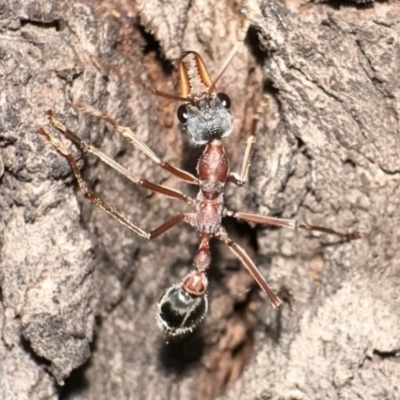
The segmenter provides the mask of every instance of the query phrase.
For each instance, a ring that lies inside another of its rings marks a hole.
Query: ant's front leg
[[[239,186],[243,186],[247,182],[249,170],[251,163],[256,136],[257,126],[264,110],[268,103],[268,99],[265,94],[255,113],[253,116],[250,132],[250,134],[247,138],[245,148],[240,175],[236,173],[231,173],[227,180]]]
[[[112,117],[91,106],[82,103],[78,103],[73,106],[78,110],[102,120],[109,124],[135,147],[141,151],[154,162],[162,168],[187,183],[198,185],[198,179],[188,172],[174,166],[159,158],[154,151],[135,135],[130,128],[119,125]]]

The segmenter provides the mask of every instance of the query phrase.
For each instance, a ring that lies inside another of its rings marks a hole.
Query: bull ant
[[[233,48],[216,78],[212,80],[200,55],[192,50],[182,54],[178,62],[180,89],[180,96],[166,93],[153,88],[137,78],[132,79],[154,95],[183,103],[177,110],[177,116],[184,130],[194,144],[204,146],[204,150],[198,161],[196,176],[176,167],[161,159],[127,127],[120,126],[112,118],[89,106],[82,104],[74,105],[77,109],[102,119],[162,168],[185,182],[200,187],[195,200],[176,190],[138,178],[111,158],[84,141],[55,118],[50,110],[48,114],[51,125],[81,148],[84,153],[91,153],[133,182],[143,188],[187,203],[195,209],[192,213],[178,213],[155,229],[148,232],[138,226],[89,191],[81,175],[76,161],[71,153],[42,127],[37,131],[67,159],[79,186],[86,198],[144,239],[151,240],[183,221],[193,226],[200,235],[200,244],[193,258],[193,268],[180,283],[171,286],[164,293],[157,306],[157,322],[160,329],[169,335],[181,335],[192,331],[204,318],[208,309],[207,290],[208,283],[207,272],[211,262],[210,240],[215,238],[224,242],[249,272],[270,300],[274,308],[281,306],[281,300],[273,291],[243,248],[230,239],[221,223],[224,216],[259,224],[328,233],[350,240],[362,237],[359,233],[341,233],[329,228],[305,224],[291,219],[285,219],[228,210],[224,205],[224,189],[227,181],[241,187],[247,180],[260,112],[254,116],[251,132],[246,142],[241,170],[239,174],[231,172],[228,158],[225,152],[222,140],[232,134],[233,120],[230,110],[230,99],[227,94],[217,91],[216,84],[235,55],[237,48]],[[203,92],[193,94],[185,59],[189,56],[193,57],[201,82],[206,87]]]

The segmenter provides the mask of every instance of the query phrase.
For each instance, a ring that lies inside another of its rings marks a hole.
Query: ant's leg
[[[184,181],[191,184],[198,184],[198,179],[193,175],[162,160],[142,141],[130,130],[130,128],[121,126],[116,121],[106,114],[88,105],[80,103],[73,105],[77,110],[93,116],[102,120],[108,123],[134,146],[140,150],[153,161],[160,166],[160,167]]]
[[[176,225],[180,222],[184,220],[185,216],[184,214],[178,214],[172,217],[157,228],[149,232],[149,239],[153,239],[157,237],[163,233],[167,231]]]
[[[88,191],[87,187],[81,175],[77,164],[71,153],[68,153],[66,149],[61,144],[57,142],[41,127],[38,132],[45,137],[56,149],[60,153],[67,158],[71,168],[80,188],[84,195],[84,197],[91,201],[92,203],[106,212],[122,224],[126,226],[136,234],[148,240],[152,239],[167,231],[184,219],[184,215],[180,214],[173,217],[154,230],[149,232],[145,231],[138,226],[134,224],[116,210]]]
[[[284,219],[271,217],[248,213],[228,211],[226,214],[227,216],[259,224],[271,225],[273,226],[290,228],[296,230],[298,229],[310,231],[317,231],[336,235],[343,238],[347,240],[352,240],[360,238],[364,236],[361,232],[341,233],[329,228],[318,226],[305,224],[292,219]]]
[[[219,239],[228,245],[230,249],[241,262],[250,273],[254,279],[270,300],[274,308],[279,307],[282,303],[278,296],[274,293],[256,266],[248,255],[243,248],[229,238],[226,233],[222,228],[219,233],[215,236]]]
[[[139,179],[136,177],[128,170],[99,150],[87,143],[73,132],[67,128],[53,116],[51,110],[48,113],[50,123],[65,136],[79,146],[84,153],[91,153],[100,159],[105,163],[139,186],[161,194],[187,202],[189,204],[194,205],[194,200],[185,195],[179,191],[160,185],[148,181],[144,179]],[[42,128],[40,128],[39,133],[43,135],[60,153],[67,157],[67,151],[47,132]]]
[[[256,132],[258,123],[264,110],[268,103],[268,99],[264,94],[264,96],[256,111],[253,117],[250,132],[250,134],[247,139],[244,153],[241,171],[239,175],[235,173],[231,173],[228,178],[229,181],[232,182],[238,186],[243,186],[246,182],[248,178],[248,174],[256,138]]]

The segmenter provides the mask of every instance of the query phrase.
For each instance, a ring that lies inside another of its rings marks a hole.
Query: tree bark
[[[244,269],[223,245],[215,243],[210,273],[209,312],[200,329],[183,339],[166,338],[156,329],[156,302],[167,287],[180,281],[190,270],[199,235],[183,224],[148,243],[82,198],[67,162],[36,132],[41,126],[61,139],[45,118],[49,108],[69,128],[131,170],[138,177],[197,194],[170,176],[98,119],[77,112],[72,105],[81,101],[101,110],[132,130],[162,158],[194,173],[199,152],[180,131],[176,115],[177,104],[157,98],[125,77],[127,72],[164,91],[178,94],[176,62],[183,50],[195,50],[202,55],[213,77],[237,40],[241,4],[208,0],[71,2],[20,0],[1,4],[0,63],[1,84],[0,145],[1,256],[0,279],[0,399],[207,399],[351,399],[400,398],[400,326],[399,297],[400,273],[400,134],[399,130],[400,68],[400,5],[393,1],[361,6],[270,0],[247,6],[256,10],[247,39],[217,86],[231,97],[235,130],[225,142],[233,171],[239,171],[252,118],[264,92],[270,100],[257,129],[257,141],[248,184],[244,188],[226,187],[227,208],[290,218],[347,232],[362,231],[366,236],[350,243],[329,235],[252,226],[227,219],[226,226],[232,237],[246,249],[269,282],[288,301],[281,310],[274,311]],[[143,191],[94,158],[86,157],[65,139],[62,143],[74,153],[90,190],[149,231],[183,209],[179,202]]]

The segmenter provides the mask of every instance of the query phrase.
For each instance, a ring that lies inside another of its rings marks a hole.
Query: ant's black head
[[[183,335],[192,332],[205,317],[208,307],[207,294],[195,297],[186,292],[181,284],[178,285],[174,285],[167,289],[161,298],[157,305],[157,324],[162,331],[172,336]]]
[[[231,102],[229,97],[224,93],[216,93],[207,98],[201,99],[192,103],[187,103],[180,106],[177,111],[178,118],[182,124],[184,130],[195,144],[203,145],[215,140],[219,140],[231,134],[232,130],[232,116],[229,109]]]

